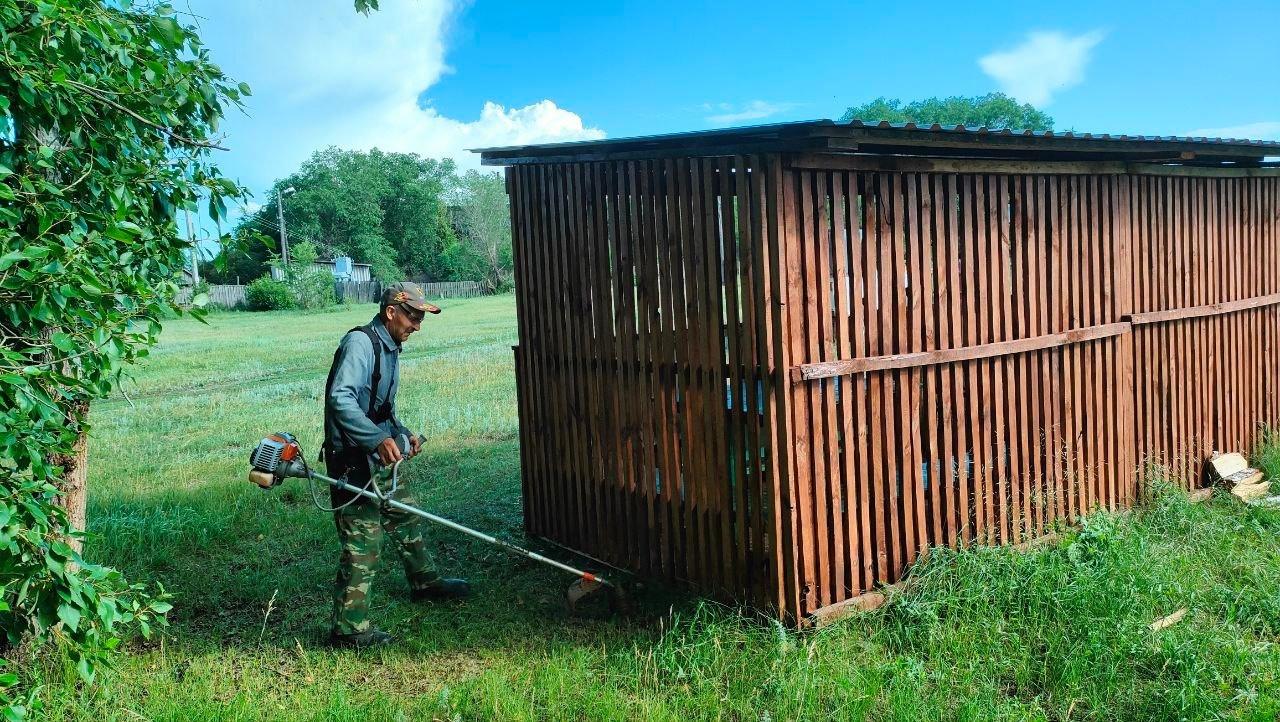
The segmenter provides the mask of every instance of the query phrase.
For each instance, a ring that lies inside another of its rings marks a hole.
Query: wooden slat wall
[[[1123,352],[1120,335],[974,360],[910,365],[798,382],[793,388],[792,419],[797,435],[797,477],[800,498],[801,615],[901,578],[906,566],[930,546],[970,543],[1015,543],[1040,535],[1051,520],[1100,505],[1115,506],[1131,497],[1127,436],[1129,370],[1117,361]],[[790,178],[798,215],[797,278],[790,290],[792,356],[809,362],[967,348],[1114,324],[1126,313],[1121,296],[1127,228],[1117,210],[1128,187],[1124,177],[986,175],[794,170]]]
[[[1256,442],[1260,422],[1275,424],[1280,418],[1280,389],[1275,381],[1280,352],[1280,308],[1273,298],[1258,308],[1149,322],[1135,317],[1134,338],[1137,373],[1134,398],[1137,408],[1137,442],[1145,462],[1167,469],[1172,479],[1192,484],[1203,478],[1203,460],[1214,450],[1250,449]],[[1242,301],[1280,293],[1280,178],[1237,178],[1135,177],[1134,209],[1131,221],[1134,242],[1134,306],[1138,314]]]
[[[774,340],[781,334],[782,269],[779,166],[748,155],[736,157],[537,165],[507,170],[512,209],[520,342],[516,350],[526,526],[528,531],[649,576],[688,582],[712,594],[782,608],[788,584],[775,560],[791,532],[774,499],[785,498],[790,468],[785,389],[790,358]]]
[[[848,170],[794,167],[788,178],[796,221],[788,343],[796,360],[791,410],[797,443],[799,614],[807,614],[900,578],[908,564],[933,545],[1016,543],[1040,536],[1054,520],[1132,503],[1142,489],[1144,464],[1161,464],[1176,478],[1197,483],[1204,458],[1214,449],[1250,449],[1261,424],[1280,421],[1280,387],[1271,371],[1280,360],[1280,196],[1280,179],[1085,175],[912,173]]]
[[[689,582],[708,593],[769,607],[793,620],[900,578],[912,561],[935,545],[1018,543],[1040,536],[1057,519],[1131,504],[1142,490],[1144,463],[1165,464],[1181,479],[1194,479],[1209,449],[1249,447],[1259,423],[1280,421],[1280,303],[1280,179],[1015,172],[931,172],[788,165],[775,155],[530,165],[508,169],[515,247],[520,343],[516,350],[526,524],[529,531],[648,576]]]

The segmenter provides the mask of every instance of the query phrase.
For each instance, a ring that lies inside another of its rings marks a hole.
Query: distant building
[[[359,283],[364,283],[372,280],[370,264],[353,262],[351,258],[345,256],[330,260],[316,259],[313,264],[315,268],[322,268],[328,271],[338,280],[349,281]],[[270,272],[273,279],[280,280],[284,277],[280,269],[273,267]]]

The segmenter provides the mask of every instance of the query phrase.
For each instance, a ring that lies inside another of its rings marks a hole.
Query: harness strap
[[[370,341],[373,355],[373,367],[371,378],[369,401],[366,416],[375,424],[380,423],[390,417],[390,398],[381,407],[377,407],[377,393],[381,377],[381,355],[378,351],[379,340],[371,323],[350,329],[348,333],[359,331],[364,333]],[[326,405],[337,370],[339,357],[341,353],[341,345],[333,354],[334,356],[326,382],[325,391]],[[326,454],[326,445],[322,445],[319,460],[323,461]]]

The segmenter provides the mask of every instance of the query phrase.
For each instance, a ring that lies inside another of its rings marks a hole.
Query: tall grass
[[[312,508],[301,485],[264,493],[244,481],[246,453],[259,436],[274,429],[295,430],[313,454],[319,435],[319,394],[333,345],[340,334],[373,313],[371,306],[333,314],[225,314],[207,326],[175,320],[129,394],[96,408],[91,463],[90,556],[124,568],[133,578],[161,580],[178,595],[171,631],[159,643],[130,642],[118,672],[100,689],[83,690],[55,653],[35,660],[47,717],[62,719],[787,719],[946,720],[1275,719],[1280,710],[1280,511],[1240,505],[1228,496],[1195,505],[1163,485],[1149,505],[1130,514],[1096,513],[1052,545],[1025,554],[1006,549],[934,550],[884,608],[800,634],[744,611],[703,602],[675,590],[648,590],[636,618],[569,617],[562,606],[564,576],[446,532],[431,537],[441,569],[470,576],[479,593],[463,605],[412,605],[391,564],[375,583],[374,614],[401,641],[380,653],[335,652],[322,647],[336,548],[330,518]],[[425,506],[512,538],[520,538],[518,454],[510,346],[515,341],[513,303],[502,297],[452,302],[405,351],[401,407],[411,423],[428,431],[427,455],[406,473]],[[1270,435],[1253,456],[1269,475],[1280,473],[1280,449]],[[1190,611],[1180,624],[1153,634],[1148,624],[1182,607]]]

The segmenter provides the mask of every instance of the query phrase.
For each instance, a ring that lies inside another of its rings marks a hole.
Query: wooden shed
[[[1186,485],[1199,485],[1201,460],[1213,449],[1246,449],[1280,411],[1280,171],[1266,156],[1280,156],[1280,144],[1242,140],[1019,132],[816,121],[616,140],[485,149],[483,163],[506,166],[514,233],[519,339],[516,349],[524,510],[529,532],[640,574],[689,584],[716,597],[745,601],[795,623],[902,577],[908,565],[931,545],[1018,543],[1040,537],[1051,523],[1099,507],[1125,507],[1140,494],[1150,464],[1162,465]]]

